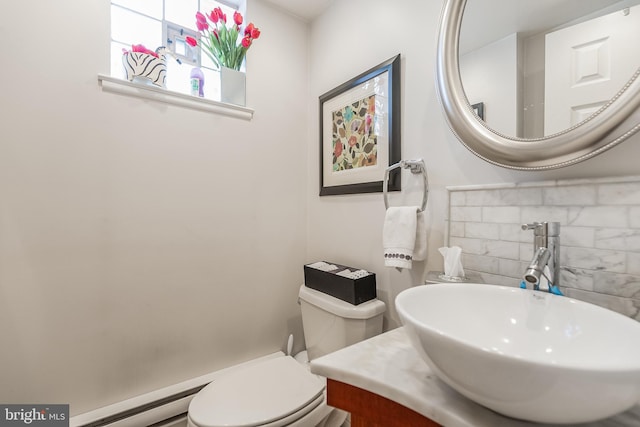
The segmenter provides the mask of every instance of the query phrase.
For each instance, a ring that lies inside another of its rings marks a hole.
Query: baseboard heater
[[[163,425],[170,424],[175,420],[186,417],[188,408],[190,401],[196,393],[206,386],[206,384],[199,386],[181,393],[179,393],[120,412],[113,413],[96,420],[81,424],[70,423],[71,426],[86,427],[102,427],[111,426],[125,427],[129,426],[133,427],[152,426],[159,427]]]
[[[186,419],[189,404],[192,398],[203,388],[218,377],[232,370],[260,361],[283,356],[283,352],[277,352],[266,356],[177,384],[82,414],[71,417],[70,422],[70,427],[166,427],[174,425]]]

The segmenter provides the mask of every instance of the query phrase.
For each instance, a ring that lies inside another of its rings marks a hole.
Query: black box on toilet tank
[[[332,296],[352,304],[357,305],[376,298],[376,281],[375,274],[373,273],[347,266],[326,262],[321,262],[304,265],[304,270],[305,286]],[[319,263],[323,268],[336,267],[333,269],[326,271],[317,267]]]

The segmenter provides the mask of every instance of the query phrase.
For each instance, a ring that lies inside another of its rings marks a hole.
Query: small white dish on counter
[[[547,423],[576,423],[593,421],[613,416],[638,404],[640,397],[640,322],[595,305],[548,293],[500,286],[464,283],[425,285],[407,289],[396,297],[396,307],[411,343],[423,359],[440,379],[468,398],[501,414],[525,420]]]

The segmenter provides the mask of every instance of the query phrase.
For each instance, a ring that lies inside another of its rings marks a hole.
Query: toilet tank
[[[354,305],[302,285],[299,292],[299,302],[301,306],[303,327],[309,360],[316,358],[382,333],[383,314],[386,308],[384,302],[374,299],[358,305]]]

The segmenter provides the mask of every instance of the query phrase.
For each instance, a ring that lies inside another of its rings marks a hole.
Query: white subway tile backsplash
[[[640,252],[640,229],[595,229],[595,242],[593,246],[600,249],[608,249],[633,251]]]
[[[458,246],[462,248],[463,255],[464,254],[484,255],[484,250],[483,241],[479,239],[475,239],[455,237],[451,236],[449,241],[451,246]]]
[[[561,228],[561,239],[560,237],[561,246],[593,247],[595,246],[595,229],[588,227],[580,227],[566,226]]]
[[[635,182],[631,183],[624,183],[604,185],[598,185],[598,203],[604,205],[640,205],[640,186]]]
[[[456,207],[452,206],[450,215],[451,215],[450,221],[469,221],[480,222],[482,219],[482,207]]]
[[[465,237],[474,238],[480,238],[498,240],[500,239],[500,224],[486,223],[467,223],[465,229]]]
[[[454,221],[450,222],[450,228],[449,230],[450,236],[461,237],[465,237],[465,223],[463,222],[452,222]]]
[[[489,256],[494,256],[499,258],[510,259],[520,259],[520,244],[516,242],[505,242],[498,240],[493,241],[489,240],[485,242],[485,247],[486,251],[485,254]]]
[[[467,193],[466,203],[470,206],[519,206],[538,205],[542,204],[542,189],[538,188],[511,188],[509,189],[487,190],[472,191]]]
[[[463,250],[463,265],[467,271],[478,273],[486,283],[510,286],[518,286],[525,269],[533,255],[533,232],[520,230],[520,224],[530,222],[557,221],[561,223],[560,243],[561,259],[560,287],[566,295],[601,305],[640,320],[640,176],[538,182],[497,185],[480,185],[450,188],[450,216],[449,245],[459,245]]]
[[[484,255],[491,256],[506,259],[519,260],[519,248],[520,244],[516,242],[493,241],[487,240],[484,245],[485,251]]]
[[[577,226],[602,227],[619,227],[624,228],[628,227],[628,209],[614,206],[597,206],[595,207],[571,207],[569,211],[569,218],[568,225]]]
[[[527,232],[521,229],[521,224],[500,224],[500,238],[501,240],[521,242],[529,241],[524,238],[530,238],[531,231]]]
[[[560,253],[561,264],[584,269],[595,270],[604,270],[614,272],[622,273],[626,272],[626,253],[622,251],[617,251],[601,250],[588,248],[566,247],[561,247],[561,255]]]
[[[498,197],[496,191],[488,190],[480,190],[476,191],[471,191],[466,193],[466,201],[469,206],[492,206],[497,204]]]
[[[594,290],[601,293],[640,300],[640,276],[610,273],[611,272],[598,271],[593,274]]]
[[[526,261],[529,262],[532,260],[534,251],[534,246],[532,242],[528,242],[530,243],[520,243],[519,249],[520,251],[520,255],[519,259],[522,261]]]
[[[545,188],[543,190],[544,205],[560,206],[581,205],[595,205],[597,201],[597,192],[594,186],[579,185],[581,186],[569,186]]]
[[[630,274],[636,275],[640,275],[640,253],[628,252],[627,255],[627,268],[626,272]]]
[[[499,259],[499,274],[505,276],[512,277],[516,279],[521,279],[524,272],[528,265],[528,262],[518,261],[517,260]]]
[[[503,286],[507,286],[516,288],[520,286],[521,279],[517,279],[510,277],[495,274],[483,273],[479,273],[483,283],[487,284]]]
[[[633,228],[640,228],[640,206],[634,206],[629,209],[629,226]]]
[[[450,201],[450,205],[453,206],[465,206],[466,204],[466,192],[462,192],[454,191],[449,193]]]
[[[450,242],[451,246],[460,246],[464,254],[480,255],[510,259],[519,259],[519,244],[515,242],[505,242],[497,240],[490,240],[471,238],[463,238],[451,237]]]
[[[560,273],[560,282],[562,287],[567,287],[592,291],[594,290],[594,279],[591,271],[574,268],[562,267]]]
[[[489,223],[511,223],[518,224],[520,221],[520,217],[521,207],[481,207],[482,217],[482,221]]]
[[[521,223],[544,222],[559,222],[563,225],[567,224],[567,221],[569,209],[568,207],[544,206],[532,207],[522,208]]]
[[[499,258],[478,255],[468,254],[463,254],[462,261],[463,269],[470,270],[478,272],[495,274],[499,274]]]

